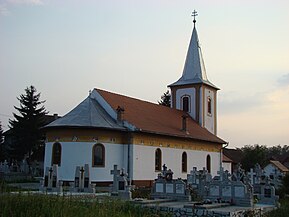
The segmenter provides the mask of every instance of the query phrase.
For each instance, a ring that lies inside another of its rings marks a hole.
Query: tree
[[[159,105],[163,105],[169,107],[171,106],[171,95],[168,89],[161,97],[161,99],[162,100],[158,101]]]
[[[0,122],[0,145],[2,145],[4,141],[3,138],[3,133],[1,121]]]
[[[283,176],[282,184],[282,188],[281,188],[283,191],[283,193],[288,194],[289,194],[289,174],[286,174],[284,178]]]
[[[42,104],[46,101],[40,101],[40,93],[38,93],[34,86],[30,86],[25,89],[25,94],[21,94],[17,99],[21,102],[19,107],[13,106],[19,113],[19,115],[14,113],[13,112],[14,120],[9,120],[10,126],[12,133],[13,138],[12,151],[12,157],[16,159],[21,160],[26,154],[30,158],[32,153],[39,150],[43,145],[43,136],[40,129],[45,123],[45,115],[47,112]]]
[[[249,171],[251,167],[252,169],[256,163],[259,163],[261,167],[265,167],[268,162],[268,160],[267,156],[268,150],[266,146],[255,144],[257,145],[251,146],[253,145],[247,145],[241,148],[241,149],[243,153],[243,157],[241,163],[243,168],[247,171]]]
[[[0,120],[0,160],[1,162],[4,158],[3,155],[4,151],[4,147],[3,132],[1,122]]]

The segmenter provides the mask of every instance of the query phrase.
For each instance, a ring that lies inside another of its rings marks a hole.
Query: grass
[[[125,201],[106,199],[71,197],[73,196],[63,196],[39,194],[25,193],[18,191],[19,189],[12,188],[5,183],[0,181],[0,217],[95,217],[136,217],[169,216],[169,214],[155,214],[151,211],[134,204]],[[10,193],[14,191],[19,193]]]
[[[75,216],[80,217],[91,217],[95,216],[100,217],[139,217],[144,217],[155,216],[149,210],[130,204],[132,203],[115,200],[108,200],[101,201],[88,199],[58,196],[44,195],[25,195],[21,193],[15,194],[8,193],[0,196],[0,217],[11,217],[15,216],[28,217],[71,217]]]

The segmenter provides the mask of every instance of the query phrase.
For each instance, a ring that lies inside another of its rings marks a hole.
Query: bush
[[[134,189],[132,192],[132,198],[144,198],[149,199],[150,197],[151,192],[151,188],[149,187],[141,187]]]
[[[288,198],[286,199],[281,200],[281,206],[275,210],[274,210],[270,212],[265,215],[267,217],[288,217],[289,211],[289,200]]]

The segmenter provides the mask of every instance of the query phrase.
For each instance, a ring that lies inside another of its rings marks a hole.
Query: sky
[[[41,95],[41,100],[46,100],[44,105],[51,115],[55,113],[63,116],[88,96],[89,91],[95,87],[156,103],[167,89],[167,85],[173,83],[181,76],[193,25],[191,14],[194,9],[198,12],[196,25],[208,77],[210,81],[221,89],[218,93],[218,136],[229,142],[229,148],[258,144],[270,146],[277,145],[289,145],[289,0],[141,0],[137,1],[129,0],[61,0],[0,0],[0,120],[4,130],[8,130],[8,120],[13,118],[14,106],[19,106],[18,97],[25,92],[25,88],[33,84]]]

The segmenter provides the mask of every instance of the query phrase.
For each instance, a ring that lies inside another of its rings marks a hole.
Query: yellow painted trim
[[[123,144],[128,144],[128,139],[130,139],[125,132],[116,132],[101,130],[70,129],[55,129],[47,132],[47,142],[54,142],[58,141],[59,143],[64,142],[83,142],[100,143]],[[157,135],[145,133],[131,133],[132,138],[131,139],[130,144],[147,146],[158,147],[170,148],[175,149],[192,150],[201,151],[216,152],[220,152],[222,145],[220,144],[190,139],[172,137],[168,136]],[[73,140],[76,136],[78,140]]]

